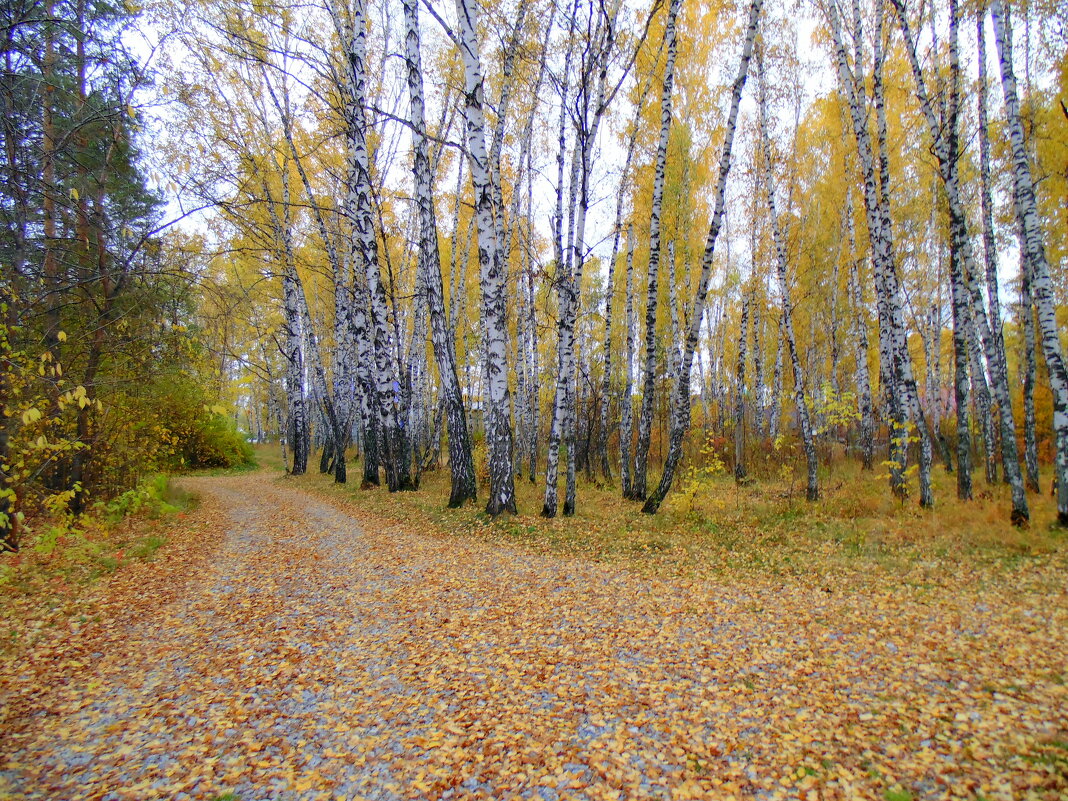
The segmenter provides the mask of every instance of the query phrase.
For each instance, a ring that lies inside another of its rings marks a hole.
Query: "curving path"
[[[0,799],[212,799],[229,792],[242,801],[298,799],[562,798],[1055,798],[1068,791],[1068,759],[1058,767],[1056,742],[1068,742],[1068,611],[1062,575],[1028,574],[1007,592],[986,587],[948,599],[905,591],[828,592],[794,583],[756,587],[642,578],[618,567],[536,555],[469,541],[399,532],[365,521],[265,474],[184,481],[206,499],[201,512],[224,519],[225,534],[204,545],[192,579],[168,593],[131,592],[139,611],[31,703],[5,702]]]

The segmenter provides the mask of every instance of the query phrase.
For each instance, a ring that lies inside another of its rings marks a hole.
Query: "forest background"
[[[1058,3],[703,3],[622,4],[524,0],[482,7],[477,3],[125,3],[20,0],[3,7],[3,224],[0,537],[11,551],[122,497],[156,473],[248,463],[251,443],[274,442],[290,475],[318,469],[346,483],[348,462],[358,464],[361,489],[415,490],[441,508],[476,500],[488,512],[576,513],[583,498],[618,493],[654,513],[665,500],[707,522],[733,503],[780,493],[855,518],[844,501],[866,492],[872,515],[973,499],[1014,524],[1068,522],[1068,390],[1063,357],[1068,295],[1068,19]]]

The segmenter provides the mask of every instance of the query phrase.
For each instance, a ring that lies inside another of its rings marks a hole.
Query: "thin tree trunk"
[[[847,209],[849,219],[851,263],[849,278],[849,291],[850,301],[853,308],[853,336],[855,349],[855,381],[858,399],[858,409],[860,417],[860,440],[863,470],[872,470],[874,462],[874,436],[875,432],[868,352],[869,344],[867,323],[865,317],[859,278],[859,261],[856,257],[853,237],[852,204],[850,199]],[[781,346],[777,360],[777,372],[781,363]]]
[[[651,79],[644,82],[635,110],[635,117],[632,122],[617,198],[611,257],[608,263],[604,334],[604,361],[600,415],[600,434],[598,444],[602,474],[607,482],[612,480],[611,469],[608,452],[609,420],[608,422],[612,360],[611,335],[612,318],[614,271],[622,230],[622,221],[625,199],[628,193],[631,167],[639,128],[639,116],[652,83]],[[624,449],[621,443],[621,452],[629,449],[629,445]],[[630,469],[628,464],[626,471],[629,478]]]
[[[406,55],[410,101],[410,116],[414,134],[413,168],[420,225],[419,258],[431,323],[431,328],[448,436],[451,483],[449,507],[454,508],[476,498],[477,485],[464,405],[456,369],[455,346],[446,317],[436,221],[432,192],[433,175],[430,170],[425,123],[425,113],[417,0],[403,0],[406,25]]]
[[[930,409],[932,434],[939,450],[947,474],[954,473],[954,464],[948,442],[942,432],[941,413],[941,385],[939,373],[939,355],[941,348],[942,322],[942,309],[935,303],[930,309],[929,318],[925,327],[927,333],[923,335],[926,369],[926,393]]]
[[[627,243],[624,323],[625,327],[624,386],[621,400],[620,463],[622,490],[624,497],[631,497],[632,421],[633,366],[635,344],[634,329],[633,281],[634,242],[632,225],[627,225]]]
[[[985,353],[987,366],[991,375],[992,389],[998,402],[1003,432],[1002,451],[1003,463],[1012,496],[1011,519],[1014,525],[1026,525],[1029,513],[1015,438],[1015,431],[1007,373],[997,347],[997,338],[988,325],[981,294],[975,280],[978,270],[974,260],[964,207],[959,190],[957,118],[959,114],[960,76],[957,37],[959,17],[955,0],[950,0],[950,32],[949,50],[951,87],[949,105],[944,123],[940,125],[931,106],[911,33],[901,0],[892,0],[898,11],[899,22],[904,35],[921,105],[934,141],[934,150],[947,196],[952,242],[951,256],[955,253],[959,263],[957,267],[965,295],[964,303],[971,301],[970,315],[973,319]],[[959,463],[958,478],[965,472],[963,465]],[[1064,422],[1068,434],[1068,416]],[[1066,512],[1068,512],[1068,495],[1066,495]],[[1068,468],[1068,452],[1064,456]]]
[[[758,296],[755,286],[752,302],[753,376],[753,394],[754,432],[757,437],[764,436],[765,417],[764,400],[765,387],[764,383],[763,344],[763,312],[764,300],[763,293]]]
[[[742,288],[742,304],[739,328],[738,351],[736,365],[734,417],[734,473],[736,482],[743,483],[747,477],[745,462],[745,380],[746,354],[751,293]]]
[[[663,473],[656,489],[643,506],[642,512],[655,513],[667,495],[682,453],[682,442],[690,421],[690,381],[693,359],[699,336],[713,263],[714,251],[724,216],[726,186],[731,164],[731,156],[739,109],[758,26],[762,0],[751,0],[747,26],[738,69],[732,88],[731,104],[726,123],[724,144],[721,156],[714,199],[714,208],[712,220],[702,259],[702,268],[693,305],[693,312],[686,337],[681,369],[675,387],[675,397],[671,407],[672,422],[668,452]]]
[[[919,403],[906,336],[900,284],[894,259],[892,224],[889,208],[889,183],[885,112],[882,97],[882,68],[881,33],[876,38],[874,96],[878,126],[879,163],[877,172],[876,157],[867,124],[867,111],[861,60],[855,61],[855,72],[849,66],[843,41],[836,2],[831,2],[828,7],[839,79],[847,98],[863,179],[863,194],[872,252],[872,263],[879,322],[880,369],[888,379],[883,384],[889,408],[890,458],[890,479],[892,492],[903,498],[907,492],[905,480],[905,459],[909,417],[915,423],[920,439],[920,505],[926,507],[933,505],[930,477],[931,445]],[[859,52],[861,43],[859,4],[854,5],[854,38]]]
[[[1037,427],[1034,391],[1037,377],[1036,350],[1036,341],[1034,319],[1034,305],[1031,290],[1030,272],[1025,252],[1021,252],[1021,293],[1020,314],[1022,319],[1023,337],[1023,351],[1020,370],[1023,374],[1024,419],[1025,439],[1025,459],[1028,488],[1037,493],[1041,491],[1039,476],[1037,441]]]
[[[766,95],[762,48],[757,50],[756,61],[758,92],[759,134],[764,164],[764,188],[767,195],[768,208],[776,255],[778,287],[782,304],[782,321],[793,374],[797,414],[807,466],[807,484],[806,497],[809,502],[819,499],[818,468],[813,429],[805,399],[804,376],[798,355],[793,324],[792,306],[787,275],[787,258],[784,238],[776,208],[772,156],[767,122]]]
[[[1068,525],[1068,378],[1060,341],[1050,269],[1046,256],[1020,113],[1012,61],[1011,22],[1001,0],[995,0],[991,8],[1002,79],[1009,136],[1013,156],[1014,200],[1020,228],[1024,235],[1024,250],[1027,259],[1031,293],[1035,306],[1053,401],[1053,423],[1056,453],[1055,457],[1058,521],[1062,525]]]
[[[505,267],[501,262],[494,218],[493,197],[485,140],[485,121],[483,107],[483,81],[477,41],[477,4],[472,0],[456,0],[460,34],[460,51],[465,70],[465,79],[468,158],[474,193],[478,234],[482,300],[482,315],[486,330],[485,358],[487,382],[485,423],[490,477],[490,491],[486,511],[493,517],[505,511],[516,513],[516,503],[512,457],[512,432],[507,367],[507,335]]]
[[[292,136],[291,117],[288,92],[283,97],[284,103],[280,101],[268,77],[265,63],[261,65],[261,76],[272,102],[282,120],[282,131],[295,166],[299,174],[333,273],[335,277],[344,269],[316,199],[309,179]],[[308,340],[314,378],[322,383],[320,401],[328,418],[329,436],[333,438],[336,450],[344,461],[345,434],[344,429],[345,423],[340,417],[334,402],[328,391],[323,363],[317,340],[308,320],[308,329],[304,332]],[[296,263],[292,250],[288,216],[290,207],[288,181],[288,169],[283,166],[283,213],[285,217],[285,225],[280,224],[273,203],[268,204],[274,226],[281,229],[283,241],[289,252],[286,257],[288,262]],[[299,274],[294,271],[299,298],[303,308],[307,310],[307,303]],[[345,479],[345,471],[342,465],[335,469],[335,479],[341,484]],[[265,195],[270,193],[264,183]]]
[[[655,401],[656,363],[656,328],[659,293],[658,275],[660,258],[661,218],[667,153],[672,117],[672,96],[677,49],[676,22],[683,0],[671,0],[666,21],[664,38],[667,45],[667,52],[661,100],[661,124],[654,171],[654,180],[650,222],[648,277],[645,324],[645,351],[643,365],[643,389],[635,456],[634,471],[629,499],[644,500],[647,494],[648,459]],[[660,506],[658,500],[652,511]]]
[[[551,221],[552,228],[558,302],[557,343],[557,374],[548,435],[544,494],[542,515],[550,518],[556,515],[558,501],[557,490],[561,437],[567,424],[566,396],[569,384],[567,358],[573,331],[569,323],[571,281],[570,276],[570,249],[564,247],[563,230],[567,126],[566,128],[575,25],[573,16],[568,32],[563,73],[560,83],[560,113],[557,132],[557,176],[554,214]],[[567,208],[573,208],[575,184],[573,168],[570,184],[572,198]]]
[[[784,348],[782,326],[782,317],[780,312],[776,325],[776,356],[774,364],[771,394],[769,409],[768,431],[769,439],[773,442],[778,439],[780,432],[782,383],[783,367],[783,352]]]

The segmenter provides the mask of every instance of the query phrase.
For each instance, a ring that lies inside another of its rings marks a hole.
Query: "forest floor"
[[[1062,540],[1042,532],[1002,546],[937,544],[837,537],[831,521],[819,527],[797,512],[800,544],[736,535],[733,528],[705,532],[706,550],[673,531],[694,512],[684,508],[654,531],[632,522],[627,547],[608,549],[608,533],[577,536],[582,517],[540,528],[533,515],[492,523],[469,507],[445,527],[422,492],[393,496],[396,521],[382,515],[386,492],[333,487],[319,475],[293,480],[262,472],[181,480],[200,500],[152,560],[116,572],[97,589],[91,614],[72,617],[0,664],[0,799],[241,799],[573,798],[1058,799],[1068,794],[1068,570]]]

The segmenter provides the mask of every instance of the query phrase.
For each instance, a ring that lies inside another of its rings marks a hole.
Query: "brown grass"
[[[840,462],[817,503],[806,503],[799,480],[763,479],[739,487],[728,475],[709,476],[671,495],[658,515],[642,515],[639,504],[622,500],[616,488],[579,480],[577,513],[573,517],[541,518],[543,484],[516,479],[519,513],[490,520],[480,503],[456,510],[446,509],[449,481],[448,469],[424,473],[418,491],[391,494],[382,488],[361,491],[356,482],[338,486],[315,470],[306,476],[281,479],[352,506],[367,515],[441,536],[474,536],[531,549],[621,562],[637,570],[753,579],[795,578],[821,584],[844,574],[870,581],[930,586],[934,583],[962,584],[974,580],[973,572],[1000,573],[1031,563],[1066,565],[1068,534],[1054,527],[1055,511],[1051,498],[1032,495],[1032,525],[1021,531],[1008,522],[1009,496],[1005,486],[988,487],[977,477],[975,501],[957,501],[954,478],[939,469],[935,476],[936,508],[924,511],[912,499],[902,504],[891,496],[883,477]],[[259,454],[265,467],[281,471],[276,447]],[[358,477],[357,466],[349,466],[349,477]]]

